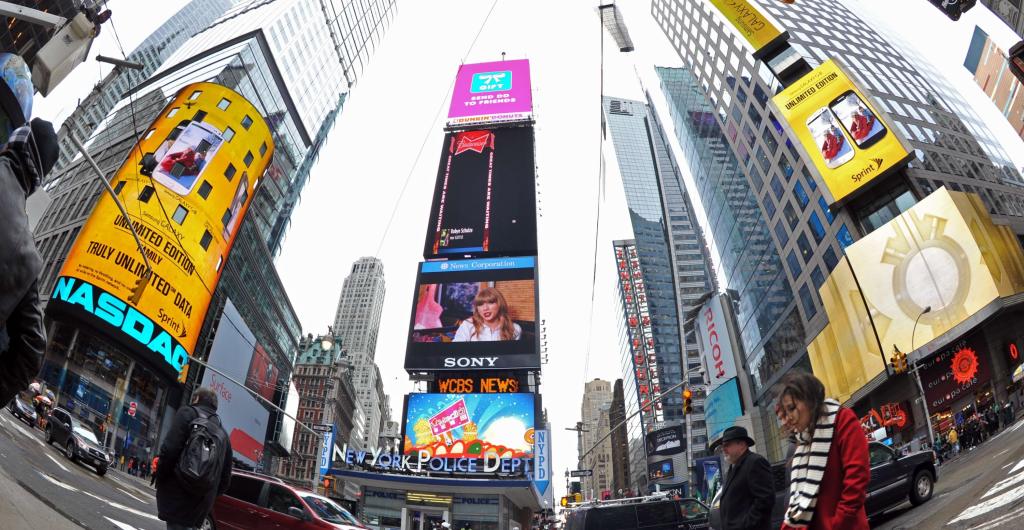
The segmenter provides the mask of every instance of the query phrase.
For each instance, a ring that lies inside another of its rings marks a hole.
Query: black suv
[[[877,514],[908,499],[915,506],[926,502],[932,496],[937,475],[934,463],[934,454],[930,451],[919,451],[903,456],[884,444],[872,441],[869,446],[871,473],[866,502],[866,510],[869,517]]]
[[[696,530],[709,528],[708,507],[695,499],[689,498],[675,500],[663,495],[641,498],[603,501],[573,509],[566,519],[565,530]]]
[[[56,443],[63,448],[67,458],[73,462],[80,460],[85,463],[94,467],[97,474],[103,476],[108,469],[109,461],[106,454],[90,428],[83,425],[67,411],[61,408],[55,408],[49,415],[46,428],[46,443],[51,444]]]

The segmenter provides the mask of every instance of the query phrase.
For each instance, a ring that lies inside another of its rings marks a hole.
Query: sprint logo
[[[860,182],[866,177],[876,175],[884,163],[884,159],[880,158],[873,158],[869,160],[874,163],[874,166],[869,165],[858,172],[851,175],[851,179],[855,182]]]

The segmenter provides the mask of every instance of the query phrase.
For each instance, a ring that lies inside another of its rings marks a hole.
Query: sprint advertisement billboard
[[[69,314],[82,319],[139,354],[154,359],[154,365],[176,375],[192,353],[220,274],[258,182],[275,150],[269,129],[258,110],[238,93],[213,83],[194,83],[181,89],[149,128],[109,182],[129,213],[126,219],[112,198],[103,193],[80,233],[54,285],[48,310]],[[130,228],[136,232],[153,271],[137,303],[130,302],[133,289],[146,270]],[[151,155],[151,177],[140,172],[143,155]]]
[[[881,181],[880,177],[905,166],[912,158],[913,148],[891,125],[892,120],[874,105],[840,62],[834,59],[827,61],[771,99],[773,112],[788,125],[786,129],[788,136],[799,149],[818,180],[824,184],[823,192],[830,205],[842,203],[870,184]]]

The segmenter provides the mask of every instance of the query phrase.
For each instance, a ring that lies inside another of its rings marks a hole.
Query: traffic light
[[[958,21],[962,14],[966,12],[975,6],[978,0],[929,0],[929,2],[942,11],[949,18],[954,21]]]
[[[908,372],[908,363],[906,354],[899,350],[899,348],[894,345],[894,351],[890,358],[890,366],[895,374],[902,374]]]
[[[573,494],[573,502],[577,503],[581,503],[583,500],[582,494],[578,492],[577,492]]]
[[[900,373],[907,373],[909,370],[907,357],[905,353],[901,352],[899,354]]]
[[[148,285],[151,274],[151,270],[147,268],[147,269],[143,271],[142,275],[137,278],[130,295],[128,301],[137,307],[142,295],[147,285]]]
[[[565,506],[566,508],[569,503],[569,497],[567,496],[562,496],[560,500],[560,506],[564,508]]]
[[[684,414],[690,414],[692,410],[692,398],[693,392],[687,388],[682,391],[683,401],[683,410]]]
[[[181,384],[185,383],[188,374],[190,363],[185,363],[180,370],[178,375],[177,382]]]

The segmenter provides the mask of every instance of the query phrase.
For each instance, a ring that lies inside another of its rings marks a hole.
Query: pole
[[[610,429],[608,433],[600,439],[589,449],[579,457],[579,462],[583,462],[584,458],[595,449],[617,429],[625,424],[633,417],[641,413],[643,409],[640,409],[627,417],[618,424]],[[650,402],[650,407],[661,400],[675,390],[686,384],[686,381],[682,381],[667,390]]]
[[[918,388],[928,430],[929,440],[929,445],[933,445],[935,440],[935,436],[931,420],[926,396],[924,391],[919,372],[919,367],[917,363],[912,361],[913,365],[912,372]],[[915,320],[912,330],[911,345],[911,353],[913,353],[916,333],[916,328],[919,321],[922,316],[931,311],[931,306],[926,306]]]

